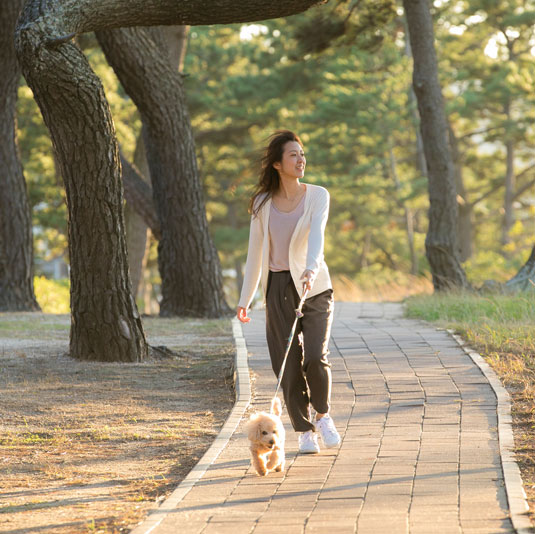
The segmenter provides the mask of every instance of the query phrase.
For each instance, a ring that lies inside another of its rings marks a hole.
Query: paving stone
[[[200,480],[151,534],[269,533],[381,533],[396,534],[503,533],[512,531],[503,484],[497,429],[496,397],[486,378],[449,335],[419,322],[401,319],[399,305],[337,303],[330,344],[333,382],[332,413],[343,439],[342,446],[313,455],[297,455],[297,439],[285,412],[283,418],[287,431],[287,471],[258,478],[251,468],[247,441],[241,423],[226,447]],[[272,372],[266,347],[263,311],[253,311],[253,319],[243,330],[250,356],[249,364],[256,377],[253,408],[264,409],[269,405],[276,381]]]

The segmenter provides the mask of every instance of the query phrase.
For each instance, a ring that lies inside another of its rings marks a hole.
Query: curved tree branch
[[[121,159],[124,193],[126,200],[142,218],[150,229],[156,239],[160,241],[161,235],[161,230],[156,211],[154,205],[152,187],[142,177],[135,165],[129,162],[122,153],[120,155]]]

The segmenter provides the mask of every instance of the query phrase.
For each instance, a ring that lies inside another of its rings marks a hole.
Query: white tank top
[[[269,266],[269,270],[276,272],[289,270],[289,253],[290,241],[298,221],[304,212],[304,200],[306,195],[306,191],[297,206],[290,212],[282,212],[278,210],[272,200],[271,205],[269,219],[269,237],[270,241]]]

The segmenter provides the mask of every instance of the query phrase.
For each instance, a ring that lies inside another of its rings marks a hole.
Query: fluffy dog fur
[[[274,398],[272,402],[272,413],[260,412],[252,415],[246,426],[246,430],[250,444],[252,463],[258,475],[264,476],[270,471],[275,471],[279,472],[284,470],[285,462],[285,453],[284,449],[285,439],[285,430],[280,418],[282,411],[281,403],[278,398]]]

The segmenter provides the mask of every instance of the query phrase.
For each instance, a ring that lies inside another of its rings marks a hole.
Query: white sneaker
[[[316,429],[321,435],[323,442],[327,448],[335,447],[339,445],[341,440],[340,436],[336,429],[333,421],[329,414],[325,414],[321,419],[315,421],[315,425]]]
[[[305,454],[316,454],[320,452],[317,435],[315,431],[310,430],[299,435],[299,452]]]

